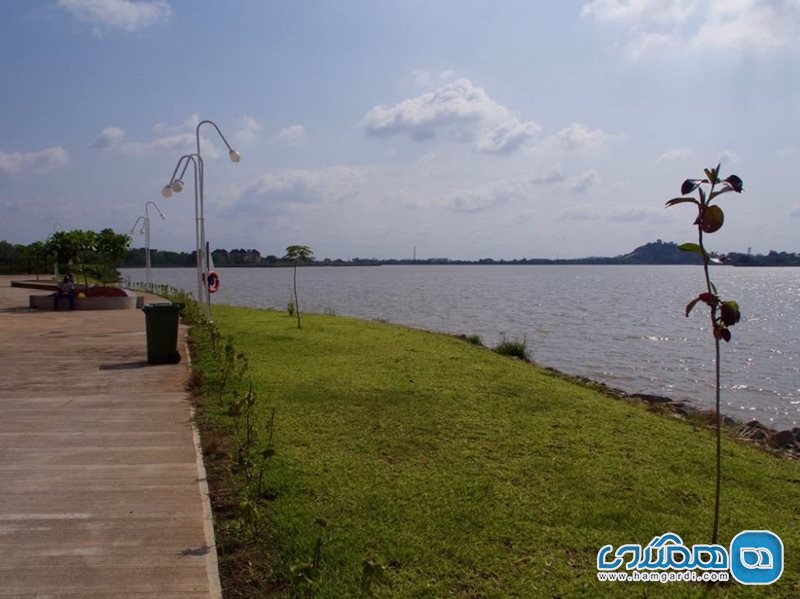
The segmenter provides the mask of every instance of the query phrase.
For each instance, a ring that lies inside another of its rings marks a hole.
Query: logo
[[[766,530],[747,530],[739,533],[731,540],[730,551],[730,569],[732,577],[741,584],[750,585],[769,585],[779,579],[783,572],[784,564],[784,547],[782,541],[776,534]]]
[[[715,544],[698,544],[686,546],[680,536],[671,532],[656,536],[645,546],[633,543],[623,544],[616,548],[609,544],[601,547],[597,554],[597,577],[599,581],[618,582],[726,582],[731,578],[744,585],[770,585],[781,577],[784,567],[784,546],[779,536],[769,530],[745,530],[735,535],[728,548]]]

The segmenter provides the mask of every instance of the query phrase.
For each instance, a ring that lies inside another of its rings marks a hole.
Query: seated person
[[[58,311],[58,303],[60,298],[67,297],[69,302],[69,309],[74,311],[74,282],[71,274],[67,273],[59,284],[56,294],[54,296],[54,310]]]

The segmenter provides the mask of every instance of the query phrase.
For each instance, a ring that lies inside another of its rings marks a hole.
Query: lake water
[[[384,266],[376,267],[310,267],[297,270],[301,309],[376,319],[443,332],[480,335],[486,345],[494,345],[503,337],[527,340],[534,361],[573,374],[585,376],[628,391],[664,395],[706,408],[713,407],[713,345],[705,306],[701,303],[688,319],[684,315],[685,304],[703,290],[702,272],[698,267],[678,266]],[[800,269],[717,267],[711,273],[723,299],[737,299],[742,310],[742,321],[732,328],[733,341],[722,346],[723,412],[743,421],[755,419],[779,429],[800,425]],[[219,269],[222,285],[213,301],[235,305],[284,309],[291,296],[292,271],[288,268]],[[196,292],[195,269],[153,269],[154,281]],[[133,281],[145,281],[144,269],[124,269],[123,275]]]

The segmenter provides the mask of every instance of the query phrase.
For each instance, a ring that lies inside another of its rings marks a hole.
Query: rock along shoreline
[[[716,416],[714,410],[703,410],[686,401],[675,400],[665,396],[642,393],[631,393],[582,376],[568,374],[551,367],[539,366],[546,371],[560,378],[598,390],[614,399],[645,402],[652,411],[658,411],[710,427],[715,424]],[[723,428],[739,440],[757,445],[768,452],[800,461],[800,427],[778,431],[763,424],[756,420],[752,420],[745,423],[723,414],[722,419]]]

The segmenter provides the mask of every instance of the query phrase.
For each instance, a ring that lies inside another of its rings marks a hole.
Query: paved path
[[[26,309],[29,294],[39,292],[9,287],[10,277],[0,277],[0,598],[138,598],[181,599],[220,596],[217,563],[203,470],[184,386],[188,371],[185,358],[180,365],[147,366],[144,314],[139,310],[37,312]]]

